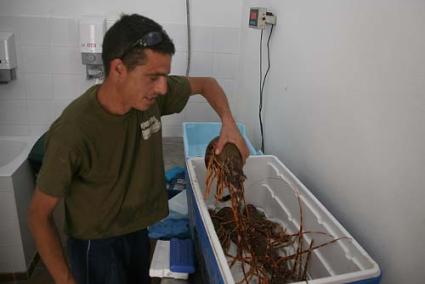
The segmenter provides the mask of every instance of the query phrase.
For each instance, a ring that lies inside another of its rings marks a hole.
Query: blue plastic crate
[[[183,122],[183,137],[185,156],[186,158],[195,157],[204,157],[206,148],[209,143],[214,137],[219,136],[221,127],[221,123],[217,122]],[[252,145],[247,136],[247,131],[245,125],[241,123],[237,123],[239,129],[247,145],[251,155],[257,155],[258,153]]]

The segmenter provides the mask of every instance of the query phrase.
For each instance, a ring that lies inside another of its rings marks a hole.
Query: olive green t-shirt
[[[72,237],[82,239],[96,239],[121,235],[141,229],[165,217],[168,213],[167,195],[165,185],[162,145],[161,116],[181,111],[188,101],[191,91],[187,77],[168,76],[168,93],[164,96],[158,96],[154,104],[146,111],[131,110],[123,116],[111,114],[101,107],[96,96],[98,86],[93,86],[69,105],[49,129],[45,146],[45,154],[37,182],[39,189],[50,195],[64,198],[65,208],[65,232]]]

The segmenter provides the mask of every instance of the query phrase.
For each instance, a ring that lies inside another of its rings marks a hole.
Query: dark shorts
[[[141,284],[150,283],[149,273],[150,245],[147,230],[143,229],[126,235],[104,239],[88,240],[81,240],[70,237],[67,242],[68,255],[72,272],[78,284],[123,284],[127,283],[135,284],[139,283]]]

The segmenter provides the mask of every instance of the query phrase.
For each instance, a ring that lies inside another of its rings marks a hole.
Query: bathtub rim
[[[0,177],[8,177],[12,176],[17,169],[23,164],[28,157],[29,153],[30,153],[32,148],[37,140],[37,136],[0,136],[0,140],[25,142],[27,144],[26,145],[22,151],[16,156],[9,163],[2,167],[0,167]]]

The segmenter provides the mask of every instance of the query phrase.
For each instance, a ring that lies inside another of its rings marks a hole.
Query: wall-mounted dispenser
[[[80,35],[80,49],[82,57],[82,63],[86,65],[86,79],[102,79],[104,75],[104,70],[101,57],[102,51],[102,46],[103,38],[106,28],[106,23],[105,18],[94,16],[87,16],[81,18],[79,23]]]
[[[17,63],[15,43],[14,38],[14,34],[10,32],[0,32],[0,83],[7,83],[11,81],[16,79],[16,73]]]

